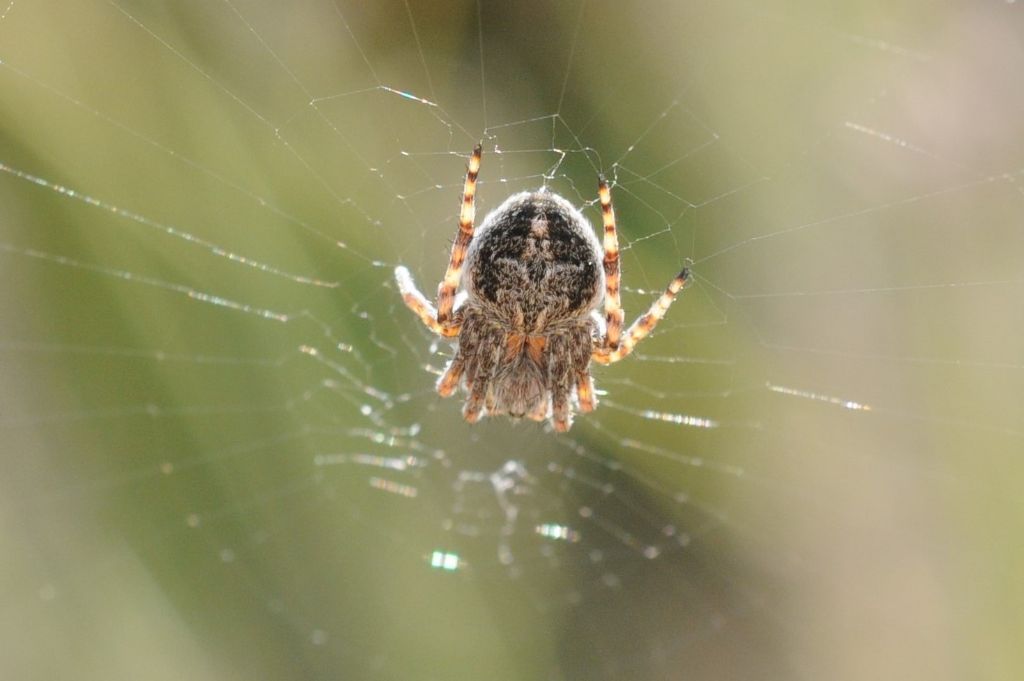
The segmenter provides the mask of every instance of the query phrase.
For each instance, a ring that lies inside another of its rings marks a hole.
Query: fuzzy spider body
[[[589,369],[591,360],[607,364],[623,359],[654,328],[688,278],[685,268],[647,312],[622,334],[623,315],[619,295],[620,278],[616,227],[608,186],[602,177],[598,186],[604,226],[603,247],[584,216],[566,200],[545,190],[512,195],[488,216],[474,232],[474,200],[481,150],[477,145],[469,162],[457,235],[447,272],[438,289],[437,309],[417,290],[407,269],[399,267],[394,271],[404,302],[435,334],[459,338],[456,352],[436,386],[441,396],[449,396],[461,385],[468,395],[463,411],[466,421],[476,422],[483,413],[539,420],[550,418],[555,429],[564,432],[571,427],[573,398],[581,411],[590,412],[597,405]],[[457,306],[456,296],[464,265],[468,271],[463,302]],[[596,313],[603,294],[605,319]]]
[[[467,417],[474,420],[481,400],[488,414],[507,414],[513,417],[548,418],[551,405],[559,419],[566,419],[576,377],[587,370],[597,326],[590,314],[600,300],[604,287],[601,247],[587,221],[577,209],[557,195],[542,191],[514,194],[488,216],[476,232],[466,258],[466,303],[460,308],[462,323],[454,364],[464,365],[464,382],[470,396]]]
[[[465,287],[470,297],[498,306],[509,324],[532,328],[562,319],[584,317],[595,307],[603,292],[604,282],[601,246],[584,216],[566,200],[552,193],[541,191],[516,194],[510,197],[487,217],[475,235],[467,256],[468,276]]]

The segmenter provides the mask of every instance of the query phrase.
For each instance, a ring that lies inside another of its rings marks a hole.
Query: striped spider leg
[[[446,272],[438,288],[436,309],[417,288],[408,269],[403,266],[396,267],[395,276],[404,303],[433,332],[443,337],[456,337],[461,329],[461,320],[458,311],[454,310],[456,295],[462,272],[462,268],[474,232],[476,183],[479,171],[482,151],[479,144],[474,147],[469,161],[464,186],[457,233]],[[461,364],[453,363],[438,384],[438,392],[447,396],[455,389],[462,370]]]
[[[670,307],[676,296],[690,278],[690,270],[685,268],[672,280],[666,289],[645,314],[641,316],[622,334],[624,312],[621,305],[620,288],[621,279],[616,224],[609,186],[602,175],[599,179],[599,193],[604,231],[603,247],[606,290],[604,301],[605,321],[605,332],[593,349],[592,359],[601,364],[610,364],[618,361],[630,354],[638,343],[651,333]],[[577,388],[581,411],[590,411],[594,404],[590,376],[580,376]]]

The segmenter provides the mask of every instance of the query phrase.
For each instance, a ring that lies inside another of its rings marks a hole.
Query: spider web
[[[3,676],[13,678],[348,678],[371,679],[1016,678],[1019,674],[1021,522],[1024,149],[1019,10],[1012,2],[950,6],[869,4],[827,10],[812,4],[455,3],[85,2],[0,2],[0,432],[3,438]],[[402,307],[391,274],[402,263],[428,293],[444,273],[469,149],[484,141],[478,217],[516,191],[545,186],[580,206],[596,225],[596,174],[610,177],[619,224],[627,323],[643,312],[687,260],[695,277],[654,332],[626,362],[594,369],[601,406],[562,436],[537,423],[461,422],[458,399],[439,400],[432,387],[451,351]]]

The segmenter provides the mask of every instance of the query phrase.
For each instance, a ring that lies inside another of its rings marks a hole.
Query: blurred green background
[[[15,679],[1019,679],[1024,672],[1022,459],[1024,292],[1024,52],[1016,3],[522,3],[178,2],[0,2],[0,641],[0,677]],[[484,140],[480,216],[512,192],[547,184],[595,217],[595,174],[609,173],[621,227],[628,318],[638,314],[688,258],[697,278],[634,359],[596,373],[604,404],[563,438],[531,424],[462,423],[456,401],[436,398],[431,386],[448,353],[401,307],[390,273],[404,263],[428,293],[444,271],[468,149]],[[549,541],[535,530],[545,523],[573,527],[577,542]],[[435,550],[460,556],[454,572],[430,567]],[[681,414],[716,420],[713,430],[673,423]]]

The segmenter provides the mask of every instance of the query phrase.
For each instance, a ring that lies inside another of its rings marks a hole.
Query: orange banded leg
[[[623,324],[624,312],[621,305],[620,288],[620,274],[619,251],[614,211],[611,201],[609,185],[604,177],[599,176],[599,196],[601,207],[604,232],[603,242],[604,252],[603,264],[606,282],[606,289],[604,303],[606,326],[605,346],[610,350],[615,350],[619,344]]]
[[[563,388],[558,388],[553,392],[552,401],[552,424],[556,432],[566,432],[571,428],[572,422],[572,415],[568,391]]]
[[[480,166],[482,149],[478,143],[474,148],[469,161],[464,187],[457,235],[453,245],[449,264],[443,279],[438,288],[437,309],[437,321],[444,324],[450,320],[465,258],[474,233],[476,184]]]
[[[465,403],[463,409],[463,418],[469,423],[476,423],[480,418],[483,407],[483,395],[479,395],[473,390]]]
[[[465,362],[457,355],[448,365],[444,373],[438,381],[436,388],[437,392],[443,397],[447,397],[453,394],[463,374],[465,367]]]
[[[684,268],[657,300],[652,305],[648,312],[636,320],[629,328],[616,349],[603,348],[599,347],[593,352],[593,360],[603,364],[610,364],[618,361],[630,354],[637,344],[653,331],[658,322],[662,319],[674,300],[677,294],[684,286],[690,275],[689,268]]]
[[[458,335],[460,326],[457,319],[450,319],[448,323],[443,324],[438,321],[435,308],[416,287],[408,270],[403,265],[395,268],[395,276],[403,301],[410,310],[414,312],[421,321],[436,334],[446,337],[452,337]]]
[[[593,382],[589,372],[585,370],[577,373],[577,398],[579,405],[580,411],[585,413],[593,411],[596,406],[596,397],[594,393]]]
[[[487,390],[489,381],[482,379],[478,379],[472,388],[463,408],[463,416],[466,421],[470,423],[476,423],[480,418],[484,409]]]
[[[550,398],[546,396],[543,400],[539,401],[534,409],[526,415],[531,420],[540,422],[546,420],[548,417],[548,413],[550,405]]]
[[[471,384],[469,388],[469,396],[463,408],[463,415],[465,420],[471,423],[478,421],[485,406],[485,401],[488,396],[493,371],[498,359],[497,354],[501,350],[499,348],[494,351],[482,353],[475,359],[476,365],[470,369]]]
[[[493,389],[493,385],[489,384],[484,403],[485,405],[485,413],[492,415],[496,414],[496,396]]]

